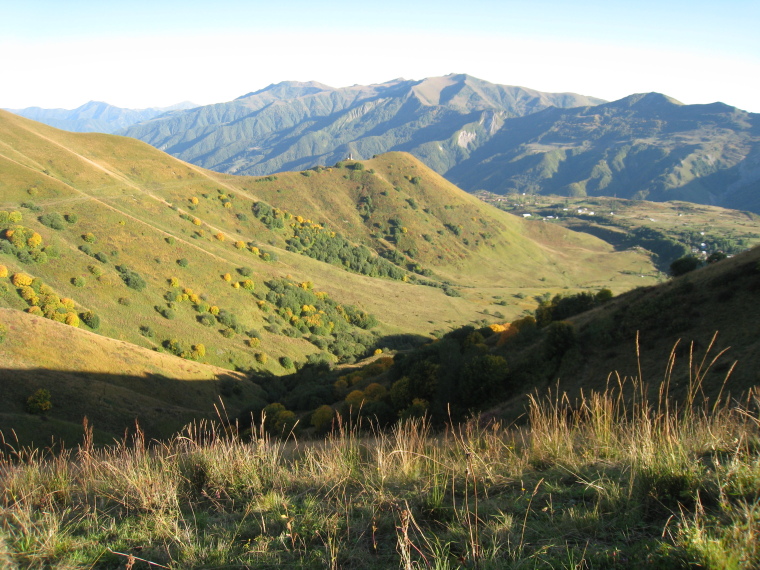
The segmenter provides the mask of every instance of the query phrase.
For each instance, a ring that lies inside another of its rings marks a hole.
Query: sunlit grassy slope
[[[141,142],[119,136],[68,133],[0,111],[0,211],[20,213],[0,229],[39,234],[37,250],[51,253],[42,264],[6,251],[0,258],[9,275],[0,278],[0,306],[29,311],[30,303],[10,278],[20,271],[40,281],[58,297],[71,299],[79,316],[92,311],[99,317],[98,334],[145,348],[183,352],[201,362],[228,369],[280,374],[288,372],[287,360],[298,362],[323,351],[294,327],[299,317],[280,314],[267,298],[269,280],[288,277],[295,283],[308,283],[340,305],[352,305],[377,317],[372,350],[388,345],[387,335],[445,330],[499,312],[510,318],[533,306],[532,294],[607,287],[619,292],[659,278],[645,255],[631,251],[617,252],[601,240],[552,226],[532,224],[485,204],[447,182],[408,154],[393,153],[360,163],[350,162],[329,168],[257,178],[222,175],[181,162]],[[286,250],[296,219],[344,237],[354,247],[361,245],[393,259],[408,281],[365,276]],[[37,367],[39,353],[50,353],[44,367],[62,371],[87,369],[69,364],[71,352],[49,347],[44,335],[29,339],[23,351],[11,351],[19,368]],[[258,219],[252,206],[261,201],[279,209],[288,222],[272,230]],[[215,307],[234,315],[238,326],[232,328],[219,322],[201,323],[205,307]],[[144,289],[129,288],[123,278],[124,269],[137,273],[145,283]],[[118,359],[103,359],[103,371],[122,372]],[[68,219],[53,229],[44,219],[56,213]],[[70,334],[68,329],[56,328],[53,336]],[[251,279],[253,290],[239,285]],[[278,258],[267,262],[264,251]],[[6,232],[0,242],[9,242],[11,235]]]

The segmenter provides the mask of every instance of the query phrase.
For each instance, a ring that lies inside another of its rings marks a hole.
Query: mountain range
[[[30,107],[22,109],[7,109],[15,114],[62,129],[74,132],[92,132],[113,133],[137,123],[149,120],[175,111],[192,109],[198,105],[187,101],[167,107],[154,107],[142,109],[131,109],[117,107],[104,102],[96,101],[90,101],[73,110],[63,109],[48,109],[37,107]]]
[[[335,88],[316,82],[281,82],[228,102],[165,113],[150,109],[156,116],[120,113],[124,127],[118,133],[137,138],[183,160],[215,171],[245,175],[267,175],[286,170],[300,170],[334,163],[349,157],[364,159],[389,151],[407,151],[467,192],[486,191],[494,193],[557,194],[567,196],[603,196],[660,201],[676,199],[760,213],[760,116],[724,104],[686,105],[659,93],[635,94],[613,102],[570,93],[545,93],[525,88],[493,84],[462,73],[416,80],[397,79],[381,84]],[[66,126],[48,119],[42,109],[25,115],[58,126]],[[92,130],[92,125],[79,120],[75,130]],[[80,113],[85,117],[95,114],[92,110]]]
[[[298,170],[318,165],[329,165],[350,156],[363,159],[391,150],[409,151],[441,174],[470,155],[476,138],[488,139],[501,128],[505,119],[526,115],[551,107],[573,107],[598,104],[603,100],[568,93],[551,94],[523,88],[493,84],[467,75],[460,74],[416,80],[398,79],[380,84],[336,89],[316,82],[283,82],[243,96],[231,102],[212,105],[130,127],[121,133],[139,139],[182,159],[214,170],[238,174],[261,175],[283,170]]]

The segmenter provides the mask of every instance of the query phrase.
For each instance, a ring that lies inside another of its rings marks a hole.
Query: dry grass
[[[752,393],[744,400],[698,404],[698,375],[691,401],[647,400],[642,385],[633,386],[639,397],[627,400],[624,383],[572,402],[562,393],[531,397],[526,427],[516,429],[475,421],[436,433],[422,420],[400,423],[385,433],[368,426],[338,424],[323,441],[298,441],[255,432],[249,441],[211,424],[194,425],[166,443],[146,442],[138,432],[134,440],[98,450],[87,436],[79,448],[55,455],[32,449],[6,450],[0,465],[0,561],[8,568],[138,568],[321,567],[416,568],[586,568],[683,567],[736,568],[760,565],[760,427],[758,394]]]

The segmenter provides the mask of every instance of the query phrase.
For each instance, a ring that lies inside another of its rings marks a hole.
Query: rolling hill
[[[218,174],[180,161],[132,138],[65,132],[0,111],[0,305],[71,325],[54,327],[16,344],[6,334],[6,361],[15,363],[4,374],[5,382],[23,386],[38,365],[71,378],[88,368],[65,348],[67,331],[81,329],[154,351],[221,368],[253,374],[266,392],[269,376],[291,372],[295,363],[330,361],[350,362],[376,350],[404,346],[414,334],[419,338],[497,313],[511,317],[534,305],[530,295],[546,291],[611,288],[618,292],[661,279],[644,252],[617,251],[601,240],[548,224],[531,223],[499,210],[456,188],[407,153],[392,153],[367,161],[258,178]],[[123,373],[119,358],[103,357],[92,374]],[[128,374],[141,378],[159,366],[146,364]],[[209,410],[195,403],[182,404],[162,395],[185,410]],[[211,381],[203,394],[218,393],[219,384]],[[23,403],[18,397],[8,413],[16,413]],[[229,397],[245,402],[245,391]],[[203,367],[203,379],[217,374]],[[123,345],[108,344],[104,354]],[[131,394],[124,402],[147,397]],[[97,377],[104,387],[115,382]]]

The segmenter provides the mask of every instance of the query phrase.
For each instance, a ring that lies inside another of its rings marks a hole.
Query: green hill
[[[608,286],[619,292],[643,282],[655,283],[660,277],[644,254],[617,251],[601,240],[550,225],[535,225],[496,209],[454,187],[408,154],[396,153],[322,169],[255,178],[219,174],[184,163],[131,138],[64,132],[0,111],[0,306],[21,310],[142,347],[223,368],[258,375],[284,375],[307,361],[351,362],[377,350],[408,345],[410,333],[420,338],[498,314],[510,319],[536,304],[529,296],[547,290],[559,291]],[[28,369],[37,368],[35,353],[47,350],[41,338],[17,364]],[[67,354],[56,352],[50,357],[66,370]],[[121,372],[116,359],[112,373]]]
[[[529,394],[550,389],[568,393],[568,404],[584,397],[622,388],[624,399],[636,402],[645,396],[653,403],[664,397],[684,409],[692,403],[714,403],[720,398],[743,398],[757,386],[760,366],[757,327],[760,309],[755,301],[760,285],[760,247],[716,262],[657,286],[641,287],[613,298],[607,293],[545,296],[533,315],[483,328],[465,327],[451,332],[440,340],[396,358],[392,366],[380,376],[370,373],[357,375],[359,395],[346,394],[346,404],[362,399],[372,402],[368,386],[380,382],[387,390],[387,418],[430,412],[437,422],[464,418],[471,413],[491,409],[490,415],[509,421],[522,420]]]

